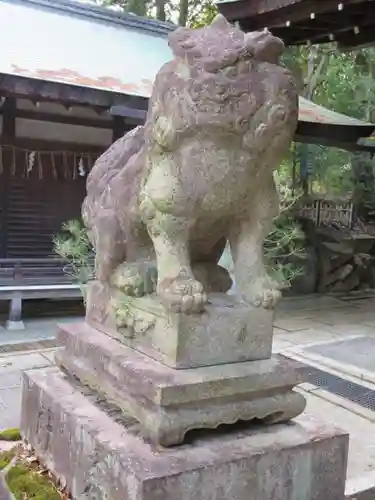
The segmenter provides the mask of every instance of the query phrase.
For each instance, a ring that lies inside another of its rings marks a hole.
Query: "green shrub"
[[[3,469],[10,463],[14,456],[15,455],[15,451],[13,450],[10,450],[6,451],[0,452],[0,471]]]
[[[6,476],[6,480],[9,488],[15,497],[16,500],[22,500],[26,499],[31,500],[61,500],[61,496],[47,475],[39,474],[35,471],[31,470],[24,464],[17,464],[9,470]]]
[[[22,439],[19,428],[12,428],[1,431],[0,432],[0,441],[19,441]]]

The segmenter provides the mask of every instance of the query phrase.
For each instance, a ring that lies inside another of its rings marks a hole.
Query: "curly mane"
[[[264,103],[267,92],[271,96],[277,92],[278,82],[272,87],[269,81],[269,74],[274,72],[284,46],[282,41],[274,36],[267,30],[245,34],[238,28],[231,25],[223,16],[219,15],[210,26],[199,29],[180,28],[169,35],[169,43],[175,58],[163,66],[157,76],[150,104],[150,109],[146,126],[148,139],[172,150],[183,136],[188,135],[190,130],[202,127],[218,127],[238,133],[245,131],[249,116],[255,115]],[[279,79],[290,79],[290,73],[279,65]]]

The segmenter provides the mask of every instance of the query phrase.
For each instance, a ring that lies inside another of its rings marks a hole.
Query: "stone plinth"
[[[166,310],[156,295],[139,298],[126,296],[108,286],[93,281],[88,287],[87,322],[92,326],[159,361],[177,369],[265,359],[270,358],[272,350],[273,311],[249,306],[240,301],[234,296],[222,294],[211,294],[204,313],[187,315]]]
[[[24,377],[21,426],[24,437],[44,463],[67,484],[75,500],[125,500],[213,500],[343,500],[348,446],[348,436],[342,432],[302,416],[294,423],[236,429],[230,432],[201,432],[193,435],[188,444],[175,448],[158,448],[139,437],[136,422],[113,407],[101,406],[99,398],[85,388],[73,383],[57,368],[52,367],[27,372]]]
[[[71,374],[75,375],[81,382],[99,391],[134,417],[141,423],[143,435],[156,443],[168,446],[181,443],[187,431],[199,428],[215,428],[219,425],[232,423],[243,420],[261,419],[268,423],[286,421],[299,415],[305,409],[305,398],[291,389],[301,381],[294,361],[276,356],[267,360],[246,362],[183,370],[176,370],[152,359],[141,353],[121,344],[115,340],[83,323],[60,326],[58,339],[66,348],[56,355],[57,364]]]

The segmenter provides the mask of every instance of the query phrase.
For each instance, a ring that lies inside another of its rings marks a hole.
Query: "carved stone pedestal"
[[[22,433],[37,455],[68,487],[75,500],[268,500],[343,500],[348,444],[348,436],[342,432],[305,417],[299,417],[294,423],[248,428],[241,426],[225,431],[199,432],[192,436],[187,444],[173,448],[156,447],[139,436],[139,429],[135,420],[104,401],[103,397],[71,380],[58,369],[52,367],[31,371],[25,374],[22,408]]]
[[[89,284],[86,322],[93,327],[165,364],[178,369],[265,359],[270,358],[272,350],[273,322],[273,311],[249,306],[233,296],[222,294],[211,294],[207,306],[202,314],[183,314],[165,310],[156,294],[140,298],[127,297],[117,290],[97,282]]]
[[[276,356],[266,360],[236,363],[182,370],[176,370],[126,346],[85,324],[74,324],[60,327],[59,339],[65,346],[65,350],[59,353],[56,359],[59,366],[75,376],[83,383],[97,390],[107,398],[137,419],[141,423],[142,434],[156,444],[167,446],[180,444],[189,430],[203,428],[215,428],[220,425],[256,419],[261,419],[267,423],[286,421],[299,415],[305,409],[305,398],[291,389],[300,382],[294,363]]]

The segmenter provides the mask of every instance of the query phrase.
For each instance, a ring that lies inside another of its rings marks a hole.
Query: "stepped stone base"
[[[348,436],[340,431],[304,417],[298,418],[296,422],[265,427],[238,426],[230,431],[201,431],[192,436],[188,444],[175,448],[157,448],[140,437],[137,423],[116,408],[107,404],[92,391],[71,380],[54,366],[25,372],[22,407],[22,434],[44,463],[68,486],[75,500],[213,500],[343,500],[348,446]]]
[[[267,423],[283,422],[298,416],[305,409],[305,398],[291,389],[301,381],[294,361],[276,356],[266,360],[180,370],[176,370],[124,345],[84,323],[60,326],[58,339],[66,348],[55,356],[57,364],[85,384],[97,390],[140,422],[143,436],[157,444],[170,446],[182,443],[188,431],[201,428],[215,428],[222,424],[260,419]]]

